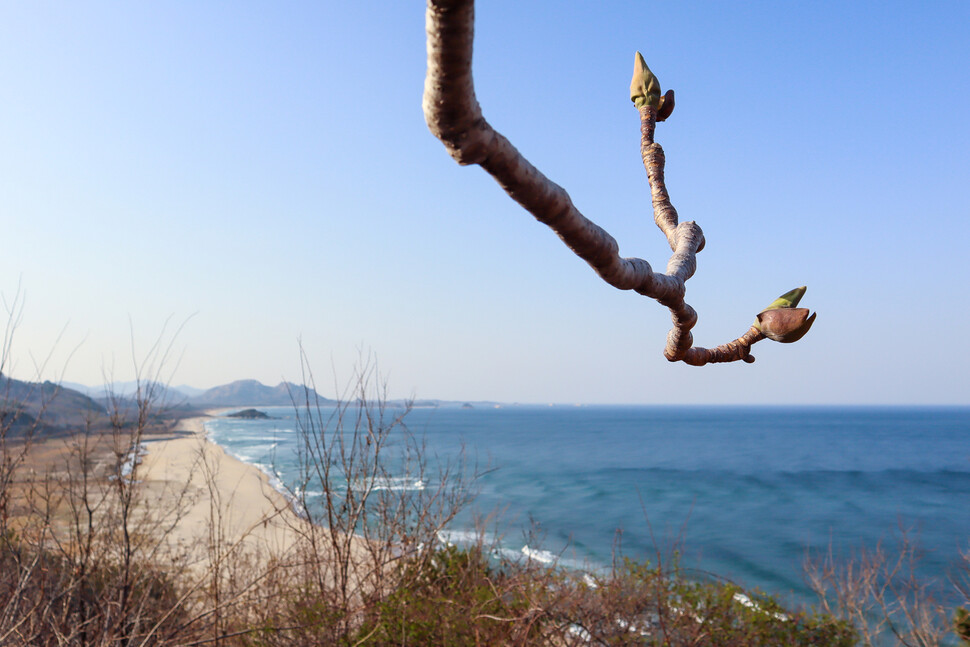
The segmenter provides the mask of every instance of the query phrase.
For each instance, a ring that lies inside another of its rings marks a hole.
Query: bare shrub
[[[172,428],[160,404],[159,368],[165,365],[171,346],[162,344],[160,336],[141,364],[136,364],[136,391],[131,396],[107,392],[104,406],[49,382],[22,382],[4,377],[4,410],[14,414],[0,417],[0,612],[0,645],[183,645],[196,639],[209,623],[210,610],[191,604],[184,590],[192,588],[184,562],[167,550],[167,538],[180,519],[180,496],[148,500],[133,473],[145,437]],[[12,314],[5,336],[0,367],[6,368],[12,331],[19,319]]]
[[[293,395],[299,436],[299,480],[289,493],[299,514],[307,523],[296,526],[302,538],[297,566],[285,568],[287,575],[277,574],[276,584],[284,589],[277,598],[284,602],[267,613],[261,624],[288,628],[287,632],[267,631],[260,636],[261,644],[292,644],[298,636],[335,645],[356,632],[365,618],[395,591],[404,588],[416,572],[416,564],[427,563],[440,531],[469,499],[469,484],[463,464],[431,464],[422,442],[408,427],[405,420],[412,403],[391,404],[374,362],[365,357],[336,405],[319,402],[313,376],[304,355],[304,391]]]
[[[848,624],[825,615],[785,609],[775,598],[758,591],[746,591],[732,583],[709,575],[682,571],[675,554],[668,563],[618,559],[609,573],[599,576],[577,573],[563,573],[555,584],[541,590],[553,599],[546,613],[560,630],[554,645],[667,645],[674,646],[705,645],[731,647],[754,645],[810,645],[847,646],[854,645],[854,632]]]
[[[915,647],[927,647],[947,644],[952,630],[951,619],[944,600],[945,584],[942,578],[929,579],[919,572],[920,553],[918,543],[903,529],[894,550],[887,550],[881,542],[874,548],[861,547],[847,558],[838,558],[830,547],[826,554],[808,556],[804,569],[807,584],[818,597],[821,611],[853,625],[859,633],[862,644],[866,646],[892,643]]]
[[[186,611],[179,607],[178,567],[158,552],[157,517],[135,514],[138,488],[125,469],[132,453],[121,451],[122,437],[127,438],[132,450],[143,428],[119,429],[116,423],[103,426],[94,420],[88,428],[69,431],[66,438],[44,439],[43,445],[58,444],[60,448],[49,453],[50,462],[45,467],[26,454],[23,461],[44,471],[24,474],[6,492],[17,491],[23,521],[17,530],[8,527],[0,547],[0,559],[3,563],[0,590],[0,644],[31,645],[173,644],[183,639],[184,632],[174,629],[185,619]]]

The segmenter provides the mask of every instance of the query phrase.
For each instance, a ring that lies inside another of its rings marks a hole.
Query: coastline
[[[262,560],[270,559],[287,561],[295,557],[301,539],[306,537],[310,530],[309,524],[294,511],[284,495],[273,487],[263,471],[230,455],[219,445],[207,439],[204,424],[207,417],[220,411],[206,411],[206,416],[181,419],[168,437],[143,443],[144,451],[136,470],[136,478],[143,484],[145,508],[159,518],[165,531],[165,544],[170,553],[182,557],[190,566],[206,568],[227,551],[237,551]]]

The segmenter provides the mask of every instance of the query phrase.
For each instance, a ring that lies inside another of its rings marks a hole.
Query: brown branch
[[[708,363],[720,363],[731,362],[739,360],[748,363],[752,363],[756,360],[750,354],[750,346],[755,343],[765,338],[761,331],[752,326],[745,334],[735,340],[711,349],[696,346],[688,350],[683,359],[685,363],[696,366],[701,366]]]
[[[657,114],[656,108],[648,104],[639,108],[641,119],[641,152],[651,190],[655,219],[673,251],[664,273],[655,272],[645,259],[619,257],[617,241],[606,231],[580,213],[565,190],[544,175],[519,153],[507,139],[491,127],[483,116],[475,95],[471,68],[474,27],[474,0],[428,0],[426,19],[428,64],[423,101],[424,114],[429,128],[460,165],[478,164],[494,177],[506,192],[538,220],[548,226],[607,283],[619,289],[632,290],[656,300],[670,309],[674,326],[668,334],[664,355],[671,361],[684,361],[691,365],[742,360],[751,363],[750,345],[764,338],[755,328],[734,341],[712,349],[694,347],[690,331],[697,321],[697,313],[685,302],[686,282],[696,270],[696,253],[704,247],[705,241],[700,227],[694,222],[680,223],[664,184],[664,152],[653,140]]]

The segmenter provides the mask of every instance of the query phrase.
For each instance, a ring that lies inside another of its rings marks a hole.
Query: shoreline
[[[205,415],[179,420],[172,432],[143,444],[143,453],[135,471],[137,479],[143,484],[145,509],[158,518],[165,533],[164,542],[171,554],[184,557],[191,566],[206,568],[228,551],[238,551],[261,559],[287,560],[294,557],[300,542],[310,531],[309,524],[296,513],[283,493],[273,487],[268,476],[256,466],[244,462],[227,453],[224,448],[207,438],[204,421],[224,410],[206,410]]]

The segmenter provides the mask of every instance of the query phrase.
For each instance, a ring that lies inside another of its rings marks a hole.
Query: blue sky
[[[715,403],[970,403],[961,351],[970,326],[966,301],[970,163],[969,3],[667,3],[483,0],[479,5],[474,66],[478,96],[488,120],[619,241],[621,253],[664,267],[670,250],[652,222],[648,187],[639,156],[638,115],[627,97],[634,51],[640,49],[665,88],[677,90],[676,112],[656,133],[667,154],[668,189],[683,219],[697,220],[707,236],[687,298],[700,314],[696,342],[711,347],[742,334],[761,308],[792,286],[809,285],[804,304],[819,312],[814,330],[798,344],[759,343],[756,364],[692,368],[661,357],[670,315],[653,301],[606,286],[548,230],[514,204],[480,168],[459,168],[426,129],[420,107],[425,66],[424,7],[419,1],[349,3],[5,3],[0,6],[0,291],[10,301],[20,284],[26,301],[14,345],[13,374],[25,378],[53,348],[44,376],[98,385],[105,373],[131,380],[132,351],[141,358],[169,321],[166,337],[183,321],[168,367],[173,383],[207,387],[250,376],[269,384],[300,378],[298,339],[302,341],[324,393],[348,377],[361,349],[376,356],[392,395],[529,402]]]

